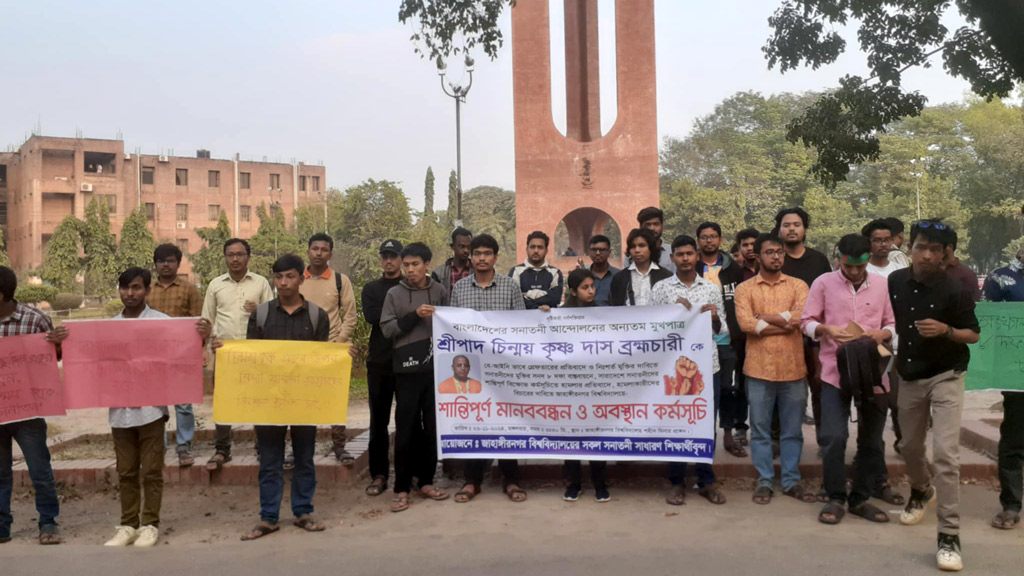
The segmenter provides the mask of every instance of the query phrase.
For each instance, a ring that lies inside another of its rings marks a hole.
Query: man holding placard
[[[12,441],[18,442],[29,470],[35,496],[35,502],[38,515],[39,543],[45,545],[59,544],[61,540],[56,521],[59,511],[59,505],[53,473],[50,463],[50,453],[46,444],[47,426],[43,417],[0,423],[0,544],[9,542],[13,518],[10,507],[13,484],[12,459]],[[16,274],[8,267],[0,266],[0,338],[4,338],[46,333],[46,341],[55,344],[58,358],[61,350],[60,343],[67,337],[67,328],[54,328],[49,317],[38,310],[19,303],[13,298],[18,284]]]

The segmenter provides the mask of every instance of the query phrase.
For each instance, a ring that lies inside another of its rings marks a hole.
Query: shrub
[[[18,302],[28,304],[37,304],[41,302],[50,302],[52,303],[58,292],[57,287],[46,285],[40,285],[24,284],[17,287],[15,294],[15,298]]]
[[[123,304],[120,299],[115,298],[106,302],[103,306],[104,315],[111,318],[115,316],[120,313],[123,309]]]
[[[83,301],[83,296],[78,294],[63,293],[59,293],[50,302],[53,309],[57,311],[62,311],[76,309],[80,307]]]

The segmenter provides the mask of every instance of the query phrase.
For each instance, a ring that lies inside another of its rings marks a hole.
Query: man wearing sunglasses
[[[971,355],[967,345],[978,342],[980,331],[973,298],[945,271],[944,262],[947,250],[955,243],[955,233],[949,225],[936,219],[918,221],[911,226],[911,267],[893,272],[888,278],[889,294],[895,317],[900,346],[897,364],[902,381],[898,402],[900,423],[903,434],[902,451],[911,485],[911,495],[899,522],[905,525],[916,525],[924,518],[928,504],[938,500],[938,549],[936,558],[939,569],[957,571],[963,568],[959,536],[959,441],[964,391],[964,379]],[[932,418],[934,477],[929,469],[925,446],[929,416]]]

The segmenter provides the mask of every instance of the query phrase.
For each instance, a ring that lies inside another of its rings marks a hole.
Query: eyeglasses
[[[913,225],[921,229],[926,229],[931,228],[937,230],[947,230],[951,227],[942,222],[938,222],[926,220],[920,220]]]
[[[720,238],[718,235],[701,235],[703,236],[699,236],[699,240],[703,242],[711,241],[716,240]]]
[[[765,250],[761,252],[761,256],[762,255],[770,257],[780,257],[784,256],[785,252],[784,250]]]

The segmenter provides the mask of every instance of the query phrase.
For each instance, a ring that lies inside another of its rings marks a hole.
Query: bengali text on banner
[[[47,416],[65,415],[63,394],[54,344],[46,342],[46,335],[41,333],[0,338],[0,423],[7,423]]]
[[[219,424],[312,425],[346,424],[347,411],[352,361],[347,344],[301,341],[252,340],[228,340],[216,353],[214,405],[213,420]]]
[[[975,307],[981,330],[979,342],[970,346],[971,360],[965,379],[967,390],[990,389],[1024,391],[1024,303],[982,302]]]
[[[712,340],[710,314],[678,306],[571,308],[522,312],[480,312],[456,308],[438,308],[433,320],[438,449],[440,458],[490,458],[689,461],[711,463],[715,449]]]
[[[69,337],[62,343],[65,408],[70,409],[101,407],[136,407],[199,403],[203,401],[203,366],[201,337],[197,331],[195,318],[162,318],[158,319],[121,319],[66,321]]]

